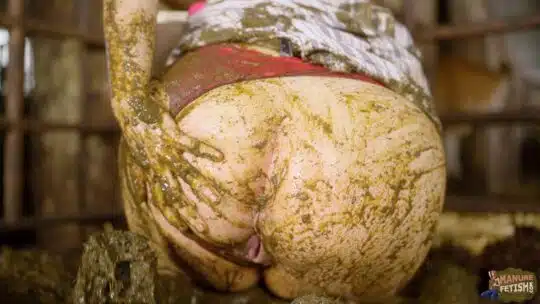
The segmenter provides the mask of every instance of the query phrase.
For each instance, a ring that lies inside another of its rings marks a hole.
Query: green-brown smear
[[[262,3],[264,4],[257,5],[252,8],[247,8],[245,12],[242,20],[242,24],[243,28],[250,29],[248,28],[268,27],[275,26],[279,24],[283,26],[285,31],[290,28],[292,24],[290,19],[286,18],[282,18],[279,16],[274,16],[267,11],[267,8],[272,5],[268,3]]]
[[[280,250],[291,255],[314,255],[312,260],[296,269],[284,269],[305,280],[305,285],[319,286],[340,283],[354,284],[350,280],[360,280],[368,283],[358,283],[361,288],[370,284],[376,284],[375,276],[368,273],[358,275],[358,270],[348,266],[358,265],[360,259],[371,259],[379,244],[392,240],[390,236],[385,242],[379,240],[386,230],[396,229],[398,222],[406,224],[412,220],[424,225],[430,219],[410,218],[410,203],[416,195],[415,185],[421,175],[408,174],[405,181],[399,177],[407,174],[407,165],[424,149],[409,142],[404,142],[400,145],[412,148],[400,154],[376,156],[356,173],[352,169],[348,174],[362,177],[353,180],[344,201],[335,201],[342,197],[332,196],[332,188],[324,178],[304,176],[306,186],[303,193],[291,192],[287,199],[297,200],[291,216],[278,223],[270,224],[262,235],[268,239],[264,245],[279,267],[288,267],[279,257]],[[284,152],[269,178],[272,184],[264,196],[258,195],[259,202],[247,195],[233,197],[225,190],[237,187],[248,188],[249,176],[236,177],[233,185],[226,186],[211,169],[196,170],[183,156],[183,151],[193,151],[203,158],[219,161],[219,154],[204,142],[185,136],[172,120],[163,104],[167,95],[156,96],[162,86],[156,83],[154,94],[148,89],[132,95],[130,86],[123,87],[129,100],[138,102],[137,98],[156,102],[160,117],[155,123],[149,123],[145,115],[128,115],[127,122],[122,125],[130,155],[140,150],[141,159],[149,159],[142,175],[145,183],[140,187],[139,181],[133,181],[128,193],[128,204],[141,205],[140,216],[148,220],[142,226],[150,226],[154,220],[146,205],[156,205],[168,222],[180,230],[191,228],[199,237],[212,236],[206,226],[202,225],[193,204],[179,186],[179,181],[185,182],[194,193],[194,201],[208,206],[216,218],[224,219],[228,213],[225,205],[235,206],[252,203],[267,206],[281,203],[273,197],[278,190],[287,191],[289,172],[295,163],[302,160]],[[304,129],[307,140],[294,141],[294,127],[275,128],[275,133],[258,136],[241,151],[247,162],[252,161],[247,152],[261,153],[266,138],[271,146],[273,138],[291,139],[292,148],[310,152],[306,145],[315,143],[309,137],[334,144],[337,150],[341,149],[339,144],[326,139],[339,136],[339,129],[335,128],[335,134],[330,133],[335,124],[330,115],[310,112],[305,102],[286,100],[284,111],[272,112],[265,121],[281,125],[283,114],[300,118],[297,122]],[[366,101],[364,107],[371,115],[355,112],[359,124],[351,127],[351,131],[366,133],[365,140],[375,141],[380,133],[392,133],[419,118],[418,111],[409,111],[407,115],[395,117],[382,113],[395,106]],[[350,257],[343,253],[329,258],[325,252],[321,252],[317,243],[308,240],[327,235],[339,229],[360,229],[362,225],[368,227],[375,216],[380,220],[367,232],[369,236],[356,256]],[[219,267],[211,259],[199,256],[191,248],[175,243],[182,258],[197,266],[197,271],[214,279],[214,283],[225,288],[240,280],[242,272],[227,268],[216,277],[212,275]],[[229,93],[222,95],[215,105],[222,106],[224,102],[233,103],[245,97],[254,102],[266,92],[257,86],[244,83],[240,85],[228,85]],[[361,267],[372,268],[387,268],[399,263],[395,268],[404,268],[408,274],[415,265],[400,257],[399,261],[388,262],[395,257],[389,254],[383,261],[364,262]],[[190,126],[190,118],[183,119],[190,112],[198,118],[192,110],[202,105],[201,98],[211,103],[215,99],[202,96],[176,117],[186,129],[198,128],[197,122]],[[232,124],[251,117],[238,106],[238,117],[226,118],[222,112],[214,116],[223,123],[219,132],[226,133]],[[382,185],[395,195],[383,201],[375,199],[380,195],[370,193],[369,184]],[[342,203],[342,212],[334,212],[323,218],[317,212],[316,205],[329,208],[332,202]],[[340,275],[332,269],[324,279],[316,273],[326,264],[332,264],[342,272],[350,271],[349,275]],[[129,178],[135,177],[142,171],[133,160]],[[406,245],[397,240],[390,249],[404,252]],[[130,102],[121,103],[120,110],[131,110]],[[128,74],[121,77],[132,77],[132,66],[123,66]],[[270,133],[272,128],[258,130],[254,127],[250,134],[259,132]],[[285,214],[292,205],[284,205],[277,211]],[[357,99],[357,103],[364,101],[353,94],[342,99]],[[364,202],[348,202],[357,197],[366,197]],[[374,166],[382,172],[369,172],[364,170]],[[262,176],[264,172],[250,171],[250,176]],[[138,192],[138,187],[151,189],[150,193]],[[217,200],[207,197],[209,192],[217,196]],[[409,193],[400,190],[408,187],[414,187]],[[297,231],[303,239],[295,241]],[[392,167],[391,156],[398,164]],[[239,225],[227,219],[228,224]],[[371,253],[371,257],[359,253]],[[217,121],[211,119],[212,126]],[[405,212],[395,212],[399,208]],[[394,119],[392,124],[387,117]],[[347,151],[356,147],[351,145]]]
[[[416,146],[412,141],[405,141],[403,145],[413,150],[405,150],[398,155],[388,156],[399,160],[396,166],[387,167],[390,171],[371,180],[363,179],[351,180],[351,188],[362,189],[366,190],[365,198],[370,197],[371,201],[367,200],[363,202],[363,207],[372,217],[375,213],[377,218],[395,218],[383,227],[395,229],[405,221],[411,212],[413,199],[417,196],[417,189],[416,183],[422,176],[442,168],[444,164],[435,167],[418,173],[410,172],[408,167],[421,153],[437,147]],[[359,208],[356,212],[344,212],[338,217],[330,217],[323,223],[310,229],[315,229],[320,234],[332,227],[344,226],[349,228],[367,224],[369,220]],[[406,179],[396,179],[389,186],[394,194],[387,204],[382,205],[380,201],[373,198],[368,191],[367,186],[387,183],[388,176],[402,176]],[[412,110],[410,115],[401,115],[397,117],[396,126],[413,125],[419,110]],[[320,188],[319,180],[307,180],[303,186],[304,189],[321,193],[330,192]],[[373,107],[374,102],[366,102],[367,112],[376,114],[384,111],[387,106],[382,104]],[[303,204],[299,203],[300,208],[296,210],[294,214],[302,214],[301,219],[304,224],[312,223],[305,214],[309,215],[309,209],[304,210]],[[286,222],[273,232],[277,234],[285,234],[281,237],[286,238],[291,236],[285,230],[290,231],[287,226],[295,224]],[[305,269],[294,269],[294,276],[300,278],[306,276],[311,269],[310,265],[305,265]],[[370,166],[385,167],[385,164],[392,164],[391,159],[381,158]],[[284,242],[278,246],[283,247],[301,247],[303,242],[310,242],[306,239],[288,244]],[[395,213],[399,199],[404,206],[405,213],[399,215]],[[411,272],[416,265],[406,263],[401,265],[406,272]],[[372,231],[364,244],[369,244],[371,238],[375,238],[379,231]],[[397,252],[402,252],[407,244],[396,244],[394,248]],[[352,101],[356,96],[351,95],[344,98],[346,103]],[[337,198],[320,197],[321,201],[333,201]],[[377,284],[374,278],[366,278],[372,284]],[[389,256],[388,260],[394,260],[395,256]],[[387,130],[388,134],[396,130]],[[427,218],[423,222],[430,222]],[[432,227],[432,223],[425,226]],[[301,195],[296,198],[301,200]],[[272,248],[277,245],[272,243]],[[440,205],[434,203],[434,207]],[[320,263],[326,262],[321,259]],[[403,191],[408,189],[408,193]],[[365,247],[365,251],[370,249]]]
[[[215,43],[222,42],[225,37],[226,42],[227,41],[231,40],[238,34],[233,30],[229,30],[225,31],[219,30],[207,29],[201,32],[201,39],[205,39],[203,40],[209,42],[209,44]]]
[[[371,16],[371,10],[373,5],[370,3],[355,3],[353,4],[346,4],[341,6],[340,9],[341,9],[336,15],[339,21],[343,23],[349,31],[359,34],[363,34],[366,29],[374,29],[373,19]],[[350,13],[354,11],[354,14]]]
[[[122,26],[115,21],[115,15],[118,14],[114,0],[105,2],[104,20],[109,59],[109,68],[111,77],[113,96],[113,102],[116,103],[127,101],[130,107],[116,114],[121,123],[123,119],[122,114],[128,115],[129,118],[132,114],[123,112],[129,110],[145,122],[150,123],[156,123],[159,118],[157,108],[149,102],[149,72],[144,70],[136,61],[136,55],[134,55],[137,42],[141,39],[147,44],[146,47],[150,49],[154,48],[155,16],[148,16],[142,11],[132,14],[130,22],[126,25]],[[152,57],[151,52],[144,57]],[[149,58],[142,58],[143,62]]]
[[[331,139],[333,139],[332,132],[333,134],[332,125],[332,121],[324,118],[319,115],[312,114],[309,110],[304,107],[299,101],[299,97],[294,94],[291,98],[291,104],[295,107],[304,115],[307,120],[315,125],[320,128],[321,131]]]
[[[117,9],[118,1],[109,0],[104,3],[104,26],[107,43],[110,76],[113,95],[112,106],[115,115],[121,127],[127,151],[138,166],[144,169],[152,193],[153,203],[160,209],[175,227],[183,227],[186,223],[196,226],[198,232],[203,233],[209,229],[197,218],[194,204],[186,199],[180,186],[179,180],[186,182],[191,188],[196,197],[207,204],[211,203],[203,193],[212,193],[219,199],[222,195],[222,191],[185,160],[182,152],[188,152],[196,156],[214,161],[223,161],[223,153],[196,139],[189,137],[180,131],[167,109],[168,98],[161,83],[150,81],[151,61],[153,54],[156,17],[154,12],[139,9],[121,18]]]

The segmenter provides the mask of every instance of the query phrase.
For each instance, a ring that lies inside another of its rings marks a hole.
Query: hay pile
[[[78,257],[78,266],[72,267],[67,258],[36,250],[12,250],[4,247],[0,256],[0,297],[10,303],[67,303],[86,304],[109,303],[188,303],[231,304],[236,303],[279,304],[288,303],[272,297],[262,288],[255,288],[247,292],[232,294],[224,294],[200,289],[192,284],[187,277],[163,277],[158,275],[156,269],[156,258],[144,238],[130,232],[109,229],[91,236],[85,245],[82,255]],[[540,273],[540,230],[532,228],[517,228],[513,236],[488,246],[481,255],[475,256],[462,248],[451,246],[443,246],[432,251],[414,279],[403,292],[402,296],[383,302],[388,304],[408,303],[453,304],[451,303],[474,304],[488,303],[480,299],[478,291],[487,289],[487,271],[491,269],[503,269],[507,267],[515,267]],[[293,301],[292,304],[346,304],[342,300],[325,298],[314,296],[306,296]]]

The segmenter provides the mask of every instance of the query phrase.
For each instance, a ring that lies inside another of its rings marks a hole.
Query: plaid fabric
[[[422,69],[419,52],[414,45],[411,35],[403,25],[397,22],[389,10],[371,3],[367,0],[209,0],[204,8],[189,18],[186,34],[170,55],[167,64],[171,64],[184,53],[202,46],[219,43],[233,42],[254,44],[278,38],[288,39],[292,45],[294,55],[312,63],[321,64],[331,70],[338,72],[358,72],[368,75],[416,104],[440,127],[440,122],[435,112],[427,81]]]

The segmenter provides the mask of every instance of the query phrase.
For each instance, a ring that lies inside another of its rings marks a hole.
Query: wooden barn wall
[[[468,91],[459,92],[457,101],[447,101],[459,103],[454,108],[464,112],[495,112],[497,105],[510,99],[509,96],[503,96],[506,92],[498,94],[494,92],[507,80],[500,76],[498,70],[504,57],[504,46],[501,35],[471,38],[464,40],[456,40],[451,42],[451,55],[461,59],[468,64],[477,67],[482,71],[482,75],[489,75],[490,77],[478,79],[473,78],[469,81],[482,82],[477,84],[477,88],[462,86],[449,89],[457,91],[464,89]],[[507,162],[501,162],[500,158],[515,162],[515,156],[510,146],[504,145],[503,139],[508,137],[508,127],[489,127],[474,129],[457,129],[465,136],[460,139],[462,144],[467,145],[462,148],[466,158],[466,162],[461,164],[463,172],[463,185],[469,185],[471,189],[481,189],[488,192],[500,194],[508,190],[502,179],[503,174],[515,175],[515,172],[509,172],[511,169]],[[487,21],[491,16],[488,8],[489,0],[468,1],[464,0],[453,0],[447,2],[450,22],[456,24]],[[492,79],[500,79],[497,83],[490,83]],[[492,90],[489,92],[477,92],[480,90]],[[462,102],[470,97],[470,101]],[[459,72],[468,72],[467,69]]]
[[[472,22],[480,22],[485,21],[490,17],[486,5],[489,0],[478,0],[474,1],[460,0],[452,0],[447,2],[450,16],[450,21],[455,24],[460,24]],[[490,39],[487,37],[480,37],[478,38],[472,38],[465,40],[460,40],[452,41],[452,53],[457,56],[464,58],[473,63],[480,65],[486,65],[486,47],[486,40]]]
[[[503,36],[508,60],[514,68],[515,78],[523,83],[517,83],[517,92],[525,103],[524,106],[540,107],[540,29],[524,32],[510,33]],[[509,2],[502,0],[491,0],[489,6],[490,14],[495,18],[508,18],[529,16],[540,13],[540,1],[534,0],[518,0]],[[532,84],[527,86],[524,84]]]
[[[34,100],[32,107],[35,118],[45,121],[50,121],[66,123],[80,123],[81,119],[82,89],[82,76],[80,64],[82,51],[82,45],[76,40],[52,40],[48,38],[33,37],[35,64],[36,87],[33,94]],[[36,201],[39,216],[67,216],[79,213],[80,209],[80,196],[77,189],[77,179],[80,169],[77,162],[77,156],[81,147],[79,136],[76,132],[56,132],[54,133],[44,133],[39,137],[34,137],[33,160],[35,171],[35,181],[39,189],[40,198]],[[74,8],[71,0],[56,0],[52,1],[33,1],[29,15],[36,18],[70,27],[74,27]],[[80,228],[74,224],[39,229],[38,240],[46,249],[57,250],[73,247],[80,243]]]
[[[540,29],[527,31],[510,33],[500,36],[502,47],[496,46],[491,47],[502,49],[505,56],[500,58],[511,65],[512,90],[507,109],[527,111],[525,109],[539,106],[540,70]],[[527,17],[540,13],[540,2],[536,0],[516,0],[512,1],[494,0],[489,0],[486,6],[490,18],[499,19]],[[539,141],[537,126],[514,126],[509,128],[505,139],[501,142],[507,149],[507,154],[500,157],[511,157],[519,160],[525,140],[529,137]],[[509,183],[511,187],[520,188],[519,192],[538,194],[538,171],[532,181],[522,180],[521,169],[526,166],[533,167],[538,165],[528,159],[522,159],[527,164],[522,164],[516,161],[507,163],[509,174],[505,172],[506,178],[501,179],[500,183]],[[498,50],[492,50],[494,54]]]
[[[540,29],[523,32],[509,33],[503,36],[505,44],[506,52],[513,66],[520,70],[528,70],[532,68],[540,69],[540,56],[538,56],[540,49]],[[489,16],[493,18],[506,18],[530,16],[536,14],[540,11],[540,1],[534,0],[515,0],[511,1],[501,0],[488,0],[488,6]]]
[[[99,214],[112,213],[119,214],[121,210],[117,179],[117,146],[118,136],[110,133],[90,134],[84,136],[83,156],[79,158],[84,173],[80,180],[82,189],[84,206],[83,211],[88,214]],[[85,67],[86,73],[85,83],[86,89],[86,101],[82,110],[84,123],[101,126],[111,126],[116,123],[110,107],[105,54],[103,50],[88,50],[82,63]],[[79,11],[83,11],[84,17],[80,20],[86,24],[84,31],[98,35],[102,35],[101,1],[85,0],[85,7],[80,7]],[[99,227],[89,227],[85,229],[87,234]]]
[[[34,170],[34,186],[39,192],[37,203],[39,216],[46,217],[75,216],[82,213],[102,214],[119,209],[115,186],[116,182],[116,138],[110,136],[102,138],[98,135],[79,134],[75,131],[67,132],[44,133],[38,138],[34,137],[32,166]],[[36,87],[33,94],[35,102],[32,107],[34,117],[44,121],[63,123],[114,124],[107,96],[106,64],[103,50],[87,51],[84,44],[79,41],[71,39],[61,40],[33,37],[35,56],[35,67]],[[68,26],[101,34],[101,1],[83,1],[61,0],[35,1],[31,6],[31,17],[58,25]],[[43,247],[54,250],[63,250],[79,247],[89,229],[82,229],[76,224],[40,229],[38,239]]]

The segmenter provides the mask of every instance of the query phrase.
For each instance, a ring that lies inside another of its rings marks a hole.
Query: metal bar
[[[420,25],[416,25],[413,29],[414,36],[417,41],[446,40],[450,40],[471,38],[477,36],[481,36],[489,34],[498,34],[517,31],[530,30],[540,26],[540,15],[533,15],[535,16],[514,18],[506,20],[497,20],[480,23],[474,23],[459,25],[449,25],[439,26],[432,29],[423,27]]]
[[[71,38],[81,40],[90,48],[105,48],[104,37],[94,36],[81,32],[77,29],[73,29],[65,27],[55,26],[48,23],[37,20],[25,19],[24,24],[28,35],[38,35],[55,39],[60,39]],[[0,27],[11,28],[16,24],[13,16],[0,13]],[[22,0],[16,0],[23,2]]]
[[[31,229],[43,227],[47,227],[56,226],[74,223],[78,223],[82,225],[89,225],[98,224],[109,221],[121,221],[125,219],[123,213],[105,213],[103,214],[95,214],[79,215],[56,217],[45,217],[41,218],[29,217],[20,218],[18,222],[12,223],[5,221],[0,221],[0,231],[13,231]]]
[[[24,104],[24,62],[25,40],[25,33],[23,25],[24,5],[24,1],[16,0],[10,0],[8,3],[8,12],[14,21],[13,25],[10,30],[9,45],[9,59],[7,71],[6,100],[6,118],[11,121],[18,122],[23,118]],[[24,138],[21,130],[7,130],[4,145],[4,174],[3,178],[4,190],[3,204],[5,221],[9,223],[16,222],[21,215],[23,187],[23,160]]]

